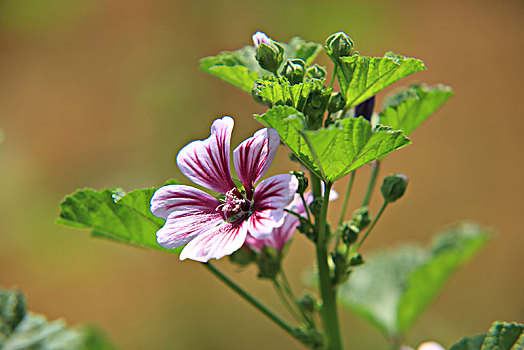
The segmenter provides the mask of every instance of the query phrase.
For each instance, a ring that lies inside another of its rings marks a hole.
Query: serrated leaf
[[[380,124],[386,125],[398,130],[403,130],[408,136],[439,108],[454,94],[450,87],[440,84],[435,86],[415,85],[401,90],[391,97],[387,103],[387,107],[380,113]]]
[[[466,337],[451,346],[449,350],[519,350],[524,349],[524,325],[519,323],[509,323],[497,321],[490,326],[490,328],[486,334],[481,334],[470,337]]]
[[[364,318],[370,321],[388,335],[393,336],[405,333],[425,308],[434,298],[445,282],[457,268],[470,259],[486,242],[488,238],[488,232],[475,224],[465,223],[454,228],[447,230],[434,241],[431,247],[409,246],[374,254],[364,259],[366,263],[362,266],[355,269],[350,278],[340,289],[340,299],[342,304]]]
[[[346,101],[346,108],[353,107],[361,103],[370,98],[393,83],[414,73],[425,69],[424,63],[420,60],[415,58],[410,58],[388,52],[384,57],[374,57],[362,56],[358,54],[346,57],[341,57],[338,64],[337,76],[339,80],[341,90]]]
[[[485,334],[479,334],[472,337],[466,337],[462,339],[458,342],[451,346],[449,350],[480,350],[485,337]]]
[[[268,102],[272,105],[284,105],[291,106],[298,110],[303,110],[308,98],[310,92],[316,87],[321,87],[322,82],[318,81],[301,83],[292,85],[287,79],[280,77],[266,77],[257,80],[254,86],[253,95],[263,99],[263,101]]]
[[[363,118],[349,118],[340,120],[326,128],[315,130],[306,130],[305,116],[292,107],[284,106],[276,106],[264,114],[255,116],[261,123],[278,131],[282,140],[301,161],[306,166],[327,182],[333,182],[362,166],[410,143],[409,139],[400,131],[394,131],[384,127],[372,132],[370,124]]]
[[[256,53],[254,46],[247,46],[234,51],[225,51],[215,56],[211,56],[205,57],[200,60],[200,70],[210,74],[245,91],[250,93],[254,85],[255,80],[272,73],[260,67],[255,57]],[[315,43],[306,41],[298,37],[294,37],[287,43],[281,43],[285,50],[284,57],[284,63],[287,59],[296,58],[302,58],[307,64],[311,63],[322,49],[322,45]]]
[[[524,349],[524,324],[515,323],[495,322],[491,326],[487,333],[481,348],[481,350],[520,350]]]
[[[174,250],[168,250],[158,245],[156,241],[156,232],[163,225],[164,220],[153,216],[150,211],[150,200],[156,188],[134,190],[127,194],[118,189],[106,189],[98,191],[88,189],[79,191],[65,198],[60,207],[61,211],[57,223],[79,228],[91,228],[93,237],[101,237],[140,247],[174,253],[178,253],[180,249]],[[177,184],[173,180],[166,184]]]

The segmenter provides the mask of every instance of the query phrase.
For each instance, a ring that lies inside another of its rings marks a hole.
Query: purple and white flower
[[[267,45],[269,45],[271,44],[271,40],[265,33],[258,31],[252,36],[252,37],[255,48],[258,49],[259,45],[263,43]]]
[[[180,260],[189,259],[206,262],[212,259],[219,259],[236,251],[243,245],[248,233],[255,238],[266,238],[274,229],[284,223],[284,209],[292,200],[298,187],[298,180],[294,176],[286,174],[273,176],[262,181],[255,190],[254,185],[267,171],[276,154],[280,139],[277,131],[270,128],[259,130],[250,138],[241,143],[233,152],[234,167],[245,189],[244,194],[233,182],[230,171],[230,142],[234,121],[229,116],[214,121],[211,127],[211,135],[206,139],[191,142],[180,151],[175,161],[183,174],[195,183],[213,191],[223,194],[223,198],[217,199],[203,191],[190,186],[180,185],[170,185],[159,188],[154,194],[151,200],[151,212],[156,216],[166,220],[165,224],[157,233],[157,242],[165,248],[172,249],[186,245],[180,255]]]

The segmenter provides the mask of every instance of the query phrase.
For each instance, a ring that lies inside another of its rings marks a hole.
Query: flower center
[[[244,220],[248,218],[252,213],[252,203],[239,194],[239,191],[235,188],[226,193],[225,198],[225,203],[221,204],[217,209],[221,210],[224,220],[228,222],[232,222],[236,221],[240,219]]]

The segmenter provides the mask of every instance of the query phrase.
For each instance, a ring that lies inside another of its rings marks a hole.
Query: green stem
[[[368,206],[371,198],[372,194],[377,178],[379,170],[380,164],[378,160],[373,164],[372,168],[372,172],[370,180],[366,194],[363,201],[362,206]]]
[[[347,189],[340,217],[338,225],[340,226],[344,220],[345,215],[347,208],[351,191],[352,191],[353,184],[356,172],[357,171],[353,171],[350,176],[350,178]]]
[[[209,262],[204,264],[205,267],[221,281],[249,303],[260,311],[273,321],[284,330],[288,333],[295,338],[295,336],[293,333],[293,328],[284,321],[256,299],[240,287],[226,276],[210,263]]]
[[[317,260],[319,276],[319,287],[323,303],[321,313],[324,332],[328,340],[329,350],[342,350],[342,343],[338,319],[336,299],[336,290],[332,285],[330,269],[328,263],[327,248],[328,250],[328,239],[326,229],[326,224],[327,212],[329,201],[329,196],[332,184],[326,182],[325,187],[324,199],[322,203],[321,213],[317,222],[318,237],[316,246],[317,254]]]
[[[322,194],[320,179],[318,178],[316,174],[311,171],[310,172],[310,182],[312,186],[312,190],[314,198],[319,198],[322,196],[321,192]]]
[[[288,310],[289,312],[296,321],[300,323],[302,321],[298,314],[297,314],[295,310],[284,293],[284,289],[280,283],[275,279],[273,279],[273,284],[277,293],[279,296],[282,302]]]
[[[332,78],[330,84],[330,86],[328,87],[332,88],[334,84],[335,79],[337,75],[338,65],[335,64],[335,65]]]
[[[302,307],[292,291],[291,286],[283,269],[282,268],[280,275],[281,275],[283,284],[282,285],[289,298],[295,305],[306,322],[311,326],[315,328],[315,324],[314,320],[309,317],[308,316],[304,311]]]
[[[357,246],[357,250],[360,249],[360,248],[380,218],[386,208],[388,203],[385,200],[377,215],[374,219],[370,226],[360,241]]]
[[[307,219],[311,222],[311,217],[309,208],[302,192],[301,194],[300,192],[300,196],[305,210],[307,215]]]

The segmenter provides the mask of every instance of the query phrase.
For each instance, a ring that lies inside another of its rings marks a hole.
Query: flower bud
[[[302,309],[310,313],[314,312],[316,304],[316,302],[314,298],[310,295],[309,294],[306,294],[300,299],[299,303]]]
[[[246,247],[242,247],[242,248],[236,251],[232,254],[229,257],[230,261],[235,264],[241,266],[246,266],[255,261],[255,254],[253,251]]]
[[[258,49],[259,45],[262,43],[269,45],[271,44],[271,40],[265,33],[258,31],[252,36],[252,37],[255,48]]]
[[[329,113],[334,113],[344,108],[346,102],[344,98],[340,92],[335,92],[331,94],[331,96],[327,109]]]
[[[358,266],[363,264],[364,262],[362,255],[359,253],[356,254],[350,258],[349,262],[349,266]]]
[[[304,172],[300,171],[291,171],[290,174],[295,176],[298,180],[299,184],[298,188],[296,192],[300,194],[303,194],[307,188],[308,186],[308,178],[306,177]]]
[[[274,279],[280,271],[281,265],[281,257],[279,253],[275,250],[268,247],[264,247],[256,257],[256,262],[259,268],[258,278]]]
[[[350,37],[342,31],[337,33],[333,34],[327,38],[325,46],[328,55],[337,60],[340,57],[351,56],[354,52],[354,44]]]
[[[257,50],[256,57],[259,64],[262,68],[267,70],[276,74],[283,60],[284,48],[276,42],[272,41],[268,44],[264,43],[260,43]]]
[[[289,82],[293,85],[303,82],[305,74],[305,62],[301,59],[297,58],[288,60],[284,66],[282,74],[289,80]]]
[[[327,73],[326,69],[324,67],[317,65],[319,64],[313,64],[315,65],[309,67],[307,70],[307,76],[311,78],[318,79],[324,79]]]
[[[402,197],[406,190],[408,183],[408,178],[403,174],[395,174],[386,177],[383,182],[381,189],[382,194],[386,203],[390,203],[395,201]]]
[[[362,207],[358,209],[353,213],[353,217],[351,223],[357,227],[360,231],[367,227],[370,224],[371,220],[368,207]]]
[[[375,96],[373,96],[355,107],[355,112],[354,117],[357,118],[361,116],[363,116],[366,120],[370,121],[373,114],[373,111],[375,103]]]
[[[345,244],[350,245],[354,243],[358,239],[358,235],[360,231],[359,228],[351,223],[344,223],[341,230],[342,240]]]
[[[320,215],[321,211],[322,204],[323,202],[323,198],[315,198],[311,204],[309,206],[311,213],[315,216],[316,216]]]

